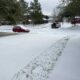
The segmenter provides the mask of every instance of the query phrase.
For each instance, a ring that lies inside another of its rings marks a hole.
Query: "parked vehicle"
[[[80,17],[75,17],[71,19],[71,23],[74,24],[80,23]]]
[[[14,26],[12,30],[14,31],[12,32],[28,32],[26,33],[30,32],[30,30],[25,28],[22,26]]]
[[[51,28],[59,28],[61,26],[59,22],[54,22],[51,24]]]

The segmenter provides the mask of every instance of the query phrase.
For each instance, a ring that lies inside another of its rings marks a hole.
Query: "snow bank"
[[[61,28],[68,28],[72,27],[72,24],[67,22],[63,22],[62,24],[61,22]]]
[[[14,32],[12,30],[13,26],[9,25],[3,25],[1,26],[0,27],[0,32]]]

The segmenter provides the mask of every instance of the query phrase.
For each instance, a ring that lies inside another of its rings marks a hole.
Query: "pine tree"
[[[63,16],[69,17],[68,16],[72,17],[76,16],[80,16],[80,0],[62,0],[62,3],[67,4],[62,7],[63,11],[62,9],[61,14]]]
[[[41,23],[41,22],[43,19],[41,8],[41,6],[39,2],[37,1],[39,0],[34,0],[34,2],[31,2],[30,5],[30,15],[33,22],[33,23],[38,24],[36,23]]]
[[[1,0],[0,3],[0,18],[5,21],[9,21],[13,24],[17,24],[15,23],[20,20],[22,15],[22,10],[21,10],[19,2],[16,0]]]
[[[28,3],[23,0],[19,0],[21,8],[22,8],[23,12],[23,14],[24,14],[28,15],[29,13],[28,7]]]

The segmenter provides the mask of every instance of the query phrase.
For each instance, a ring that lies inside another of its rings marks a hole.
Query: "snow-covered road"
[[[65,48],[63,46],[61,47],[61,46],[60,41],[59,40],[62,40],[61,42],[63,43],[67,43],[66,42],[64,38],[65,36],[68,40],[68,38],[75,38],[76,36],[80,37],[79,35],[80,29],[74,29],[74,28],[72,29],[70,24],[65,24],[67,25],[61,24],[63,25],[62,28],[58,29],[51,29],[50,23],[48,24],[46,24],[39,26],[38,25],[34,27],[27,26],[29,27],[26,27],[30,29],[30,33],[28,34],[24,33],[16,35],[4,37],[0,38],[0,80],[9,80],[13,79],[15,80],[13,76],[16,74],[14,73],[20,72],[18,71],[23,70],[23,67],[31,64],[32,65],[31,61],[34,61],[33,64],[35,61],[34,57],[35,58],[38,56],[40,55],[41,56],[39,57],[43,56],[41,55],[40,54],[44,53],[44,51],[47,51],[45,54],[49,52],[48,51],[51,50],[51,51],[53,50],[53,55],[54,54],[55,54],[54,50],[52,49],[54,47],[56,48],[55,43],[58,44],[59,48],[60,48]],[[10,29],[8,29],[8,32],[10,31],[12,34],[11,29],[10,25],[9,27],[8,25],[5,30],[5,25],[3,28],[1,27],[2,30],[0,31],[5,32],[7,28],[7,27],[9,28],[10,27]],[[37,69],[33,71],[35,77],[36,76],[38,72],[39,73],[37,70],[41,71],[42,69],[43,68],[39,67]],[[52,44],[54,46],[51,49],[47,50]],[[47,78],[43,79],[40,76],[40,80],[44,80]],[[32,79],[34,80],[39,80],[36,78]],[[46,59],[46,55],[44,60],[44,57],[43,58],[44,61]],[[59,51],[62,52],[62,50]],[[41,62],[41,59],[39,58],[40,60]],[[49,75],[48,73],[47,77]],[[29,76],[27,75],[26,75],[27,77]],[[19,78],[15,79],[18,80],[18,79]],[[58,40],[59,41],[59,42],[57,42]],[[33,67],[35,66],[34,64]],[[40,73],[39,76],[41,75]],[[23,79],[25,80],[25,78]],[[39,64],[39,61],[38,62]],[[54,70],[53,71],[54,73]]]

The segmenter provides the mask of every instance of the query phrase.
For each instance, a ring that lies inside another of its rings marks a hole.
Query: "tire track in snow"
[[[54,69],[55,64],[58,59],[58,58],[61,54],[66,45],[67,41],[68,43],[69,37],[65,37],[63,38],[62,39],[58,41],[54,44],[51,46],[46,50],[38,56],[26,66],[16,74],[14,76],[12,80],[46,80],[49,76],[50,72]]]

